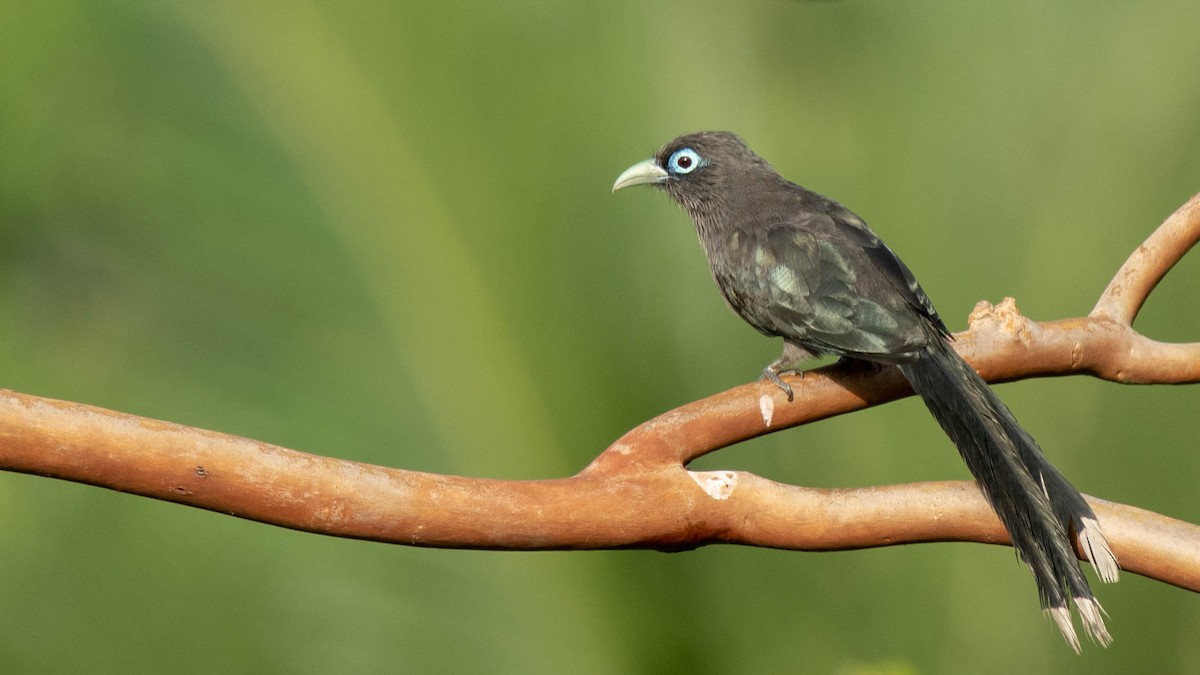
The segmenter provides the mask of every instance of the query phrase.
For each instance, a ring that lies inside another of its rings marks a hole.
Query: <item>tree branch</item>
[[[890,401],[912,393],[897,370],[836,365],[790,379],[797,399],[792,404],[770,383],[750,383],[667,412],[629,431],[575,477],[540,481],[509,481],[449,476],[394,469],[307,454],[247,439],[97,408],[0,390],[0,469],[58,478],[156,498],[303,531],[417,546],[530,550],[619,548],[686,549],[712,543],[732,543],[800,550],[830,550],[933,541],[1008,542],[1007,535],[972,482],[941,482],[854,489],[813,489],[780,484],[749,473],[729,471],[691,472],[685,465],[704,454],[759,435]],[[1037,324],[1020,315],[1013,300],[976,306],[968,331],[955,336],[957,349],[991,382],[1052,375],[1084,374],[1124,383],[1187,383],[1200,381],[1200,343],[1168,345],[1137,334],[1130,324],[1156,284],[1200,237],[1200,198],[1198,194],[1169,218],[1126,262],[1089,316]],[[1200,592],[1200,527],[1127,506],[1089,498],[1124,569]]]
[[[1200,194],[1194,196],[1167,219],[1127,260],[1102,294],[1090,316],[1108,318],[1126,325],[1131,325],[1150,293],[1168,272],[1200,239],[1200,228],[1196,225],[1200,216]]]

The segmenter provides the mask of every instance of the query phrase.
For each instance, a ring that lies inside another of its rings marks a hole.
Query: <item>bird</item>
[[[1082,571],[1070,536],[1073,532],[1101,580],[1115,583],[1120,568],[1095,514],[1078,490],[1048,461],[1040,447],[991,388],[953,349],[951,333],[911,271],[862,219],[836,201],[788,181],[735,134],[723,131],[704,131],[681,136],[665,144],[652,158],[634,164],[617,177],[612,192],[636,185],[650,185],[666,193],[690,216],[718,287],[730,309],[762,334],[783,339],[783,354],[764,369],[762,376],[793,400],[792,388],[780,375],[803,374],[801,366],[812,357],[831,354],[847,361],[897,367],[957,448],[984,495],[1009,534],[1018,556],[1034,574],[1042,611],[1052,619],[1073,651],[1081,653],[1071,607],[1077,611],[1085,634],[1105,648],[1113,641],[1104,623],[1105,614]]]

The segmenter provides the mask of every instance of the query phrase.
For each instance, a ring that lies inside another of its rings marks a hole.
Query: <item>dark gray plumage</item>
[[[737,136],[726,132],[701,132],[680,137],[666,144],[655,157],[633,166],[618,178],[613,191],[630,185],[651,184],[667,192],[692,218],[716,281],[730,308],[763,334],[784,339],[783,355],[764,370],[764,376],[792,398],[791,387],[778,376],[794,370],[813,354],[831,354],[899,367],[953,442],[1012,538],[1014,546],[1035,577],[1041,602],[1075,652],[1080,650],[1069,609],[1073,601],[1087,634],[1104,646],[1111,642],[1099,606],[1080,568],[1069,536],[1073,530],[1103,581],[1116,581],[1118,567],[1094,514],[1078,491],[1045,458],[1035,440],[1021,427],[1007,407],[949,344],[949,331],[911,272],[863,221],[839,203],[785,180]]]

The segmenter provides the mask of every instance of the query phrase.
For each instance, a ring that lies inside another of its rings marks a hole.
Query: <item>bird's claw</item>
[[[794,393],[792,387],[780,378],[778,373],[769,367],[763,370],[763,377],[768,380],[782,390],[787,396],[788,402],[794,402]]]

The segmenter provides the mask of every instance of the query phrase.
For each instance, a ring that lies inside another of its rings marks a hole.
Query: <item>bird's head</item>
[[[681,136],[664,145],[653,157],[631,166],[618,177],[613,186],[613,192],[634,185],[650,185],[662,189],[694,216],[713,211],[717,201],[739,193],[737,182],[777,175],[767,162],[752,152],[741,138],[731,132],[717,131],[704,131]]]

